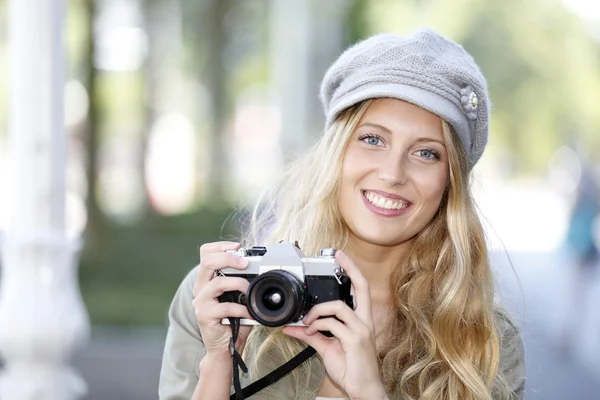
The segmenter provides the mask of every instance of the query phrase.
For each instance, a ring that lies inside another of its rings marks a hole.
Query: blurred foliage
[[[367,37],[369,33],[370,24],[368,24],[365,17],[367,16],[370,5],[368,0],[354,0],[348,14],[348,18],[346,32],[346,37],[349,43],[353,43],[358,41],[363,38]]]
[[[79,273],[82,296],[94,324],[145,325],[163,325],[170,302],[178,286],[186,275],[199,261],[199,247],[204,243],[220,240],[231,240],[237,236],[235,225],[231,223],[232,210],[225,208],[210,208],[206,207],[194,213],[170,217],[153,216],[130,226],[111,225],[100,247],[85,246],[81,256]]]
[[[144,77],[140,73],[132,71],[122,72],[115,72],[103,71],[97,75],[97,85],[98,89],[95,100],[100,107],[100,112],[103,117],[100,122],[100,128],[103,133],[103,140],[109,140],[117,138],[121,139],[127,139],[127,134],[134,138],[138,137],[140,128],[144,120],[144,108],[140,106],[144,104]]]

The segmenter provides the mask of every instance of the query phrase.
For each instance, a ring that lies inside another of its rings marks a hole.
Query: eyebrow
[[[428,137],[420,137],[415,141],[418,142],[434,142],[438,143],[444,147],[446,147],[445,146],[444,142],[434,138]]]
[[[389,134],[392,134],[391,130],[381,125],[373,123],[367,122],[365,122],[359,126],[359,128],[364,127],[371,127],[379,129]],[[445,147],[445,146],[444,142],[432,137],[428,137],[424,136],[416,139],[416,142],[436,142],[440,144]]]
[[[392,133],[389,129],[381,125],[373,123],[365,122],[358,127],[366,127],[364,126],[370,127],[368,126],[380,129],[390,134]]]

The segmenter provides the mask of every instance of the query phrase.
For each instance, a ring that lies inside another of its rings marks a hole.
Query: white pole
[[[69,400],[81,398],[86,392],[85,381],[68,365],[73,351],[86,342],[89,335],[89,322],[77,284],[77,268],[78,240],[68,240],[65,231],[65,196],[66,142],[63,119],[64,58],[63,35],[64,0],[9,0],[10,109],[9,148],[10,183],[8,194],[10,211],[8,225],[2,246],[2,272],[0,283],[0,356],[6,364],[0,374],[0,400]]]

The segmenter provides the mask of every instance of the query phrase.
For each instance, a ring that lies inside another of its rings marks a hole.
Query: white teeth
[[[407,207],[408,203],[401,201],[396,201],[377,195],[372,192],[364,192],[365,197],[374,205],[380,208],[389,209],[395,209],[399,210]]]

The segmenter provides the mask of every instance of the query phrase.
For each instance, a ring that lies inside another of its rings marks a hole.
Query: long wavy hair
[[[489,262],[484,231],[470,193],[468,158],[457,136],[446,122],[442,121],[444,138],[449,159],[449,183],[437,212],[425,228],[413,238],[411,247],[398,262],[390,280],[393,310],[385,331],[387,344],[379,350],[381,378],[391,398],[438,400],[447,399],[459,400],[488,399],[508,398],[511,392],[498,369],[500,354],[500,339],[495,316],[493,278]],[[311,255],[326,247],[345,249],[350,234],[338,210],[338,190],[345,149],[359,121],[373,100],[368,100],[346,110],[307,153],[290,165],[260,197],[243,228],[241,241],[245,246],[260,243],[269,245],[281,240],[293,242],[297,240],[305,255]],[[281,328],[254,327],[248,338],[244,356],[248,358],[251,379],[256,380],[298,353],[307,344],[281,333]],[[285,378],[294,389],[294,400],[313,400],[324,378],[322,360],[314,356]],[[267,393],[270,398],[285,398],[273,386]]]

